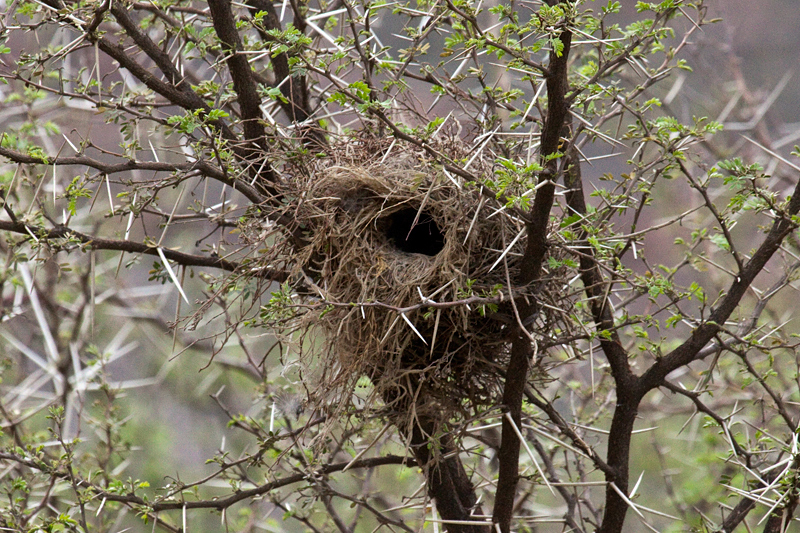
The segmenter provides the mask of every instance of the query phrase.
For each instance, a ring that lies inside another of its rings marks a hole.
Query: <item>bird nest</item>
[[[497,402],[501,374],[508,356],[505,330],[514,319],[508,301],[507,281],[515,279],[524,239],[515,239],[522,231],[522,222],[495,206],[496,201],[481,194],[480,187],[460,183],[424,154],[396,148],[387,154],[385,145],[349,145],[316,162],[307,177],[294,183],[291,195],[301,200],[295,216],[305,224],[308,243],[299,262],[306,267],[298,277],[308,289],[302,296],[293,296],[303,302],[291,325],[297,347],[316,356],[305,366],[316,374],[315,396],[330,407],[345,408],[353,399],[353,390],[359,380],[368,377],[374,387],[366,402],[376,400],[401,415],[425,416],[445,420]],[[453,155],[458,146],[438,147]]]

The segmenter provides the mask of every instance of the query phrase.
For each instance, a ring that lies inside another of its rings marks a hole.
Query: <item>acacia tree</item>
[[[637,2],[635,22],[621,24],[619,2],[418,1],[415,5],[378,1],[112,1],[6,1],[2,19],[4,100],[2,199],[5,388],[2,403],[2,527],[17,531],[104,530],[125,522],[172,531],[218,527],[207,512],[219,512],[225,529],[418,530],[427,522],[451,532],[531,530],[620,532],[627,521],[652,530],[788,530],[797,501],[798,361],[787,315],[797,265],[798,166],[773,146],[758,117],[745,117],[761,137],[750,143],[771,158],[769,169],[731,157],[719,122],[669,116],[689,65],[680,57],[708,20],[703,1]],[[204,368],[245,375],[257,406],[240,414],[220,392],[212,396],[242,438],[210,459],[214,470],[192,482],[162,470],[154,486],[127,473],[137,442],[130,441],[124,395],[136,384],[118,379],[137,352],[125,339],[151,326],[166,331],[178,359],[204,352]],[[730,102],[714,99],[706,108],[724,121],[751,108],[743,90]],[[679,459],[696,464],[703,480],[669,473]],[[667,446],[688,434],[693,457]],[[634,438],[639,417],[653,436],[650,444]],[[161,295],[156,307],[133,302],[137,294]],[[174,317],[159,311],[174,294],[178,292]]]

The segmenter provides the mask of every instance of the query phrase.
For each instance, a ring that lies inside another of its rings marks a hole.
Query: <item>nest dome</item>
[[[309,221],[307,263],[314,272],[318,305],[303,316],[303,327],[321,331],[325,346],[318,393],[343,400],[360,377],[367,375],[375,386],[375,393],[385,404],[421,397],[429,407],[439,412],[452,413],[496,399],[497,371],[506,355],[502,331],[509,321],[503,319],[502,305],[465,304],[468,298],[492,298],[506,282],[505,267],[493,268],[504,251],[496,247],[504,238],[511,242],[521,229],[512,217],[494,216],[477,188],[457,183],[440,168],[417,153],[401,152],[378,158],[373,151],[355,156],[350,148],[350,157],[325,160],[301,187],[304,200],[298,218]],[[513,272],[517,248],[508,253],[508,266]]]

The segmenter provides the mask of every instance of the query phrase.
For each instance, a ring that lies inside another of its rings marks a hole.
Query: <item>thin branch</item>
[[[202,160],[183,163],[173,163],[149,161],[140,161],[128,159],[120,163],[106,163],[85,155],[50,157],[44,159],[0,146],[0,155],[16,163],[25,164],[40,164],[60,166],[76,165],[89,167],[108,175],[139,170],[162,172],[187,172],[196,171],[208,177],[227,185],[240,192],[255,204],[260,205],[266,203],[266,197],[250,185],[234,178]]]
[[[124,494],[108,492],[101,487],[86,480],[75,480],[78,487],[92,491],[97,498],[143,507],[152,512],[158,512],[170,510],[195,509],[208,509],[223,510],[239,502],[269,493],[279,488],[304,481],[315,475],[324,475],[342,470],[350,464],[350,461],[325,465],[314,472],[294,474],[259,486],[252,489],[238,491],[228,496],[209,500],[160,502],[139,497],[132,493]],[[52,471],[47,463],[24,458],[12,453],[0,452],[0,459],[21,464],[65,479],[69,479],[68,473],[61,471]],[[385,465],[397,465],[406,466],[410,459],[403,456],[389,455],[381,457],[364,459],[352,464],[348,469],[372,468]]]
[[[764,268],[772,256],[780,247],[783,241],[797,226],[791,219],[800,212],[800,181],[798,181],[785,211],[776,213],[776,219],[762,243],[733,280],[717,307],[711,314],[708,320],[696,328],[688,339],[679,346],[655,362],[641,377],[639,395],[643,396],[650,390],[660,385],[670,372],[693,361],[696,355],[721,329],[738,305],[755,278]]]
[[[159,256],[158,247],[132,241],[101,238],[83,233],[64,226],[60,226],[49,229],[20,222],[0,221],[0,231],[11,232],[35,238],[40,241],[54,241],[58,240],[67,241],[62,243],[48,242],[53,248],[69,250],[69,243],[79,244],[97,250],[108,250]],[[195,255],[177,251],[166,248],[160,248],[166,258],[184,266],[196,266],[217,268],[228,271],[236,271],[244,268],[242,264],[230,261],[219,257]],[[287,273],[264,268],[257,268],[252,272],[257,276],[280,282],[287,280]]]

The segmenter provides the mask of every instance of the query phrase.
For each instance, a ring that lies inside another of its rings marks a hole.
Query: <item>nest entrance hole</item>
[[[382,219],[384,231],[389,240],[400,250],[407,253],[414,253],[435,256],[444,248],[445,240],[442,231],[428,212],[422,210],[417,221],[418,210],[410,207],[393,212]]]

